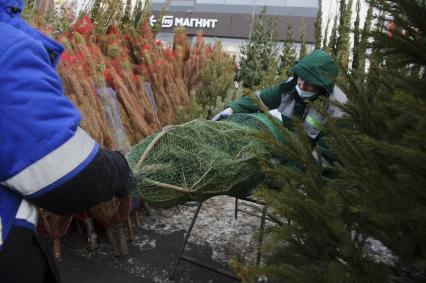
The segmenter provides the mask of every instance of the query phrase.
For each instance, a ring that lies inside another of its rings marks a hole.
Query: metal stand
[[[215,267],[189,256],[183,254],[192,230],[201,208],[204,202],[200,202],[195,212],[190,225],[186,232],[185,237],[181,246],[177,260],[175,264],[169,277],[169,280],[173,280],[178,266],[181,260],[206,268],[214,272],[218,273],[236,280],[238,281],[242,280],[232,272],[223,268]],[[260,265],[261,256],[261,252],[260,247],[263,240],[263,234],[266,217],[267,210],[267,206],[262,202],[257,201],[250,198],[239,198],[239,199],[250,202],[260,205],[263,205],[260,229],[258,243],[258,247],[256,259],[256,265]],[[238,210],[247,214],[255,215],[251,213],[243,210],[238,209],[238,198],[236,198],[235,205],[235,219],[237,219]]]
[[[235,198],[235,219],[237,219],[238,215],[238,211],[242,212],[246,214],[258,217],[258,215],[248,211],[239,209],[238,203],[239,199],[242,200],[253,203],[263,206],[262,211],[261,217],[261,221],[259,233],[258,244],[256,259],[256,266],[260,266],[261,256],[261,245],[263,241],[263,235],[266,218],[267,212],[267,206],[264,202],[258,201],[254,199],[246,197],[241,197],[243,198]]]

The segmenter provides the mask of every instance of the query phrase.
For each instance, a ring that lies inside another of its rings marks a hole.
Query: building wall
[[[273,8],[268,12],[272,15],[305,16],[303,17],[315,17],[318,6],[318,0],[172,0],[169,7],[169,11],[186,11],[190,10],[192,11],[213,12],[236,13],[243,13],[252,14],[254,8],[255,13],[259,13],[264,6]],[[159,10],[164,2],[164,0],[152,0],[152,8]]]
[[[259,14],[264,6],[268,16],[276,18],[279,23],[277,31],[278,31],[279,40],[284,40],[286,37],[287,24],[290,17],[293,23],[293,29],[296,42],[300,37],[301,24],[304,22],[307,42],[314,42],[313,34],[318,4],[318,0],[173,0],[170,4],[169,8],[166,14],[169,20],[175,21],[182,18],[193,20],[190,26],[186,25],[189,34],[194,34],[200,30],[206,35],[211,36],[237,38],[248,38],[253,15]],[[154,15],[158,16],[164,0],[152,0],[152,10]],[[179,21],[171,26],[166,24],[161,32],[172,32],[174,28],[183,22]],[[211,25],[199,24],[195,20],[209,19],[213,20]]]
[[[164,16],[161,32],[171,32],[178,26],[183,25],[187,30],[188,34],[194,35],[200,30],[205,36],[210,36],[245,39],[249,38],[252,16],[245,14],[205,13],[207,12],[192,12],[170,11]],[[315,18],[281,16],[269,16],[275,18],[278,22],[277,30],[278,34],[278,39],[282,41],[286,39],[288,21],[291,17],[292,22],[294,37],[296,41],[300,40],[302,20],[305,26],[305,38],[307,42],[313,42],[314,38],[314,27]],[[158,19],[159,15],[159,11],[152,11],[154,17],[151,18],[153,25]]]
[[[310,47],[314,40],[314,25],[318,8],[318,0],[172,0],[168,10],[165,14],[162,23],[162,28],[158,37],[164,42],[171,42],[171,35],[177,26],[184,26],[190,37],[201,31],[207,40],[214,41],[215,37],[221,39],[224,50],[235,55],[239,56],[239,48],[248,40],[253,17],[259,14],[265,6],[267,17],[272,17],[277,20],[278,24],[277,30],[279,42],[286,39],[288,21],[291,17],[294,36],[296,42],[300,41],[302,21],[305,26],[305,39]],[[152,13],[151,24],[154,24],[158,19],[162,5],[165,0],[152,0]]]

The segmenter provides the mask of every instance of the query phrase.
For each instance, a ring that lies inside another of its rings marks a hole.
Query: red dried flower
[[[77,32],[81,34],[87,34],[91,32],[94,28],[94,26],[88,16],[85,16],[80,19],[73,25],[70,28],[72,31]]]

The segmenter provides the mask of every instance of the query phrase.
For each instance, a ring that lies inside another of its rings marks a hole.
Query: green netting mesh
[[[269,117],[263,113],[258,113],[250,113],[252,114],[238,113],[234,114],[225,119],[224,121],[229,122],[233,122],[242,125],[246,126],[253,130],[257,130],[261,131],[268,132],[274,136],[281,143],[285,144],[285,139],[282,133],[270,119],[276,120],[275,121],[279,126],[282,122],[273,117]]]
[[[134,172],[137,179],[137,193],[142,195],[151,204],[163,207],[169,207],[193,199],[201,201],[216,195],[247,196],[263,177],[260,168],[256,155],[265,156],[267,153],[261,143],[253,137],[254,131],[259,130],[269,131],[269,127],[253,116],[246,114],[237,114],[230,117],[227,121],[215,122],[203,119],[199,119],[180,125],[166,127],[160,132],[146,138],[132,148],[127,156],[128,161]]]

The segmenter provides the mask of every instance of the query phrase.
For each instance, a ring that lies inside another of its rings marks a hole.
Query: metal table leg
[[[192,230],[199,213],[200,210],[202,206],[203,202],[200,202],[195,212],[190,225],[187,231],[183,242],[181,246],[177,260],[175,264],[169,277],[169,280],[172,280],[174,276],[178,266],[181,258],[182,258],[183,253],[187,243]]]
[[[257,252],[256,257],[256,266],[260,266],[261,256],[261,247],[263,240],[264,228],[266,220],[267,212],[268,207],[267,207],[266,203],[252,199],[248,197],[244,197],[239,199],[263,206],[262,211],[260,227],[259,233],[258,244]],[[254,216],[259,217],[259,215],[248,211],[246,211],[239,209],[238,204],[238,198],[236,198],[235,203],[235,219],[237,219],[237,215],[238,211],[242,212],[246,214]]]
[[[238,199],[236,196],[235,201],[235,213],[234,218],[237,219],[238,215]]]
[[[218,273],[236,280],[238,281],[242,280],[232,272],[223,268],[213,267],[210,265],[202,262],[190,256],[184,255],[184,251],[198,215],[203,203],[204,202],[200,202],[195,212],[185,236],[180,249],[176,262],[173,267],[168,280],[173,280],[178,266],[181,260],[206,268],[214,272]],[[268,206],[264,203],[248,198],[240,198],[240,199],[257,204],[263,205],[258,243],[258,248],[256,258],[256,265],[259,266],[261,259],[261,246],[263,239],[264,228],[266,220],[267,210]],[[234,216],[236,220],[237,218],[239,209],[238,208],[238,204],[239,198],[235,198],[235,211]],[[247,214],[255,215],[251,213]]]
[[[264,228],[266,219],[267,209],[268,208],[265,204],[262,210],[261,223],[260,227],[258,243],[258,247],[256,259],[256,266],[258,266],[260,265],[261,257],[261,247],[263,240]]]

